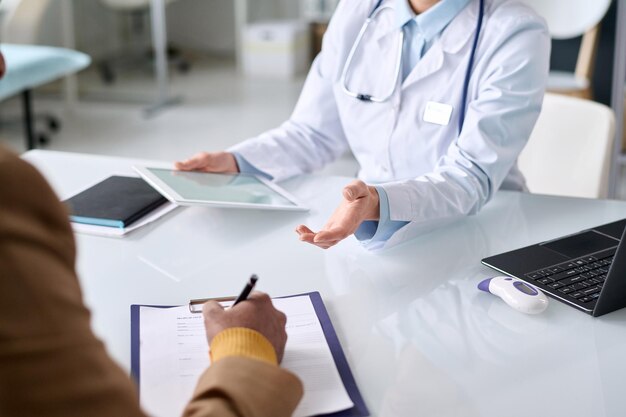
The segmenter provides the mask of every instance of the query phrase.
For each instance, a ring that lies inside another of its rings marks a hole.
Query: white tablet
[[[241,173],[235,174],[213,173],[181,171],[169,169],[134,166],[133,169],[140,174],[142,178],[169,200],[180,205],[201,205],[225,207],[305,211],[309,210],[294,197],[278,186],[264,179],[254,175]]]

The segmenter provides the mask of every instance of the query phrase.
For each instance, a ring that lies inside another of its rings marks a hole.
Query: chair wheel
[[[46,145],[50,143],[50,138],[47,134],[43,133],[38,133],[37,136],[37,142],[41,145]]]
[[[49,117],[47,120],[47,125],[50,131],[54,133],[59,132],[61,128],[61,122],[57,119],[53,117]]]
[[[113,84],[115,81],[115,74],[113,70],[112,66],[107,63],[101,63],[98,67],[100,75],[101,78],[104,83],[108,85]]]
[[[177,64],[177,68],[179,72],[185,74],[189,72],[191,68],[191,63],[190,65],[189,61],[184,60],[180,60]]]

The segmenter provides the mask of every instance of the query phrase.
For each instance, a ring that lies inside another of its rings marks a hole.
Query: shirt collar
[[[445,28],[469,2],[471,0],[442,0],[422,14],[416,15],[411,8],[408,0],[396,0],[396,20],[398,27],[404,26],[409,20],[414,19],[417,25],[418,31],[424,38],[427,42],[431,40],[441,33]]]

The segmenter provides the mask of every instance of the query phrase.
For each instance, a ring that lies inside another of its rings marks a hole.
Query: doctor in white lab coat
[[[375,250],[392,246],[456,218],[478,212],[499,189],[525,190],[524,179],[515,162],[527,141],[540,112],[549,66],[550,41],[545,22],[526,6],[513,0],[483,0],[483,19],[476,37],[482,0],[382,0],[377,7],[378,0],[341,0],[324,38],[322,51],[314,61],[292,117],[279,127],[247,140],[224,152],[202,153],[176,164],[179,169],[221,172],[255,172],[278,180],[319,169],[350,149],[360,164],[359,179],[347,185],[343,192],[343,200],[326,225],[316,233],[303,224],[296,229],[301,239],[326,249],[354,233],[366,248]],[[372,20],[357,43],[357,36],[372,13]],[[475,50],[468,82],[466,76],[472,50]],[[371,96],[373,102],[356,98],[356,94]]]

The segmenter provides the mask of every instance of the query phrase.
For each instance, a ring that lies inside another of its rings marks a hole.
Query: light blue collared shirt
[[[403,54],[402,62],[403,80],[405,79],[419,61],[439,37],[443,31],[448,25],[469,2],[471,0],[442,0],[423,13],[416,15],[411,8],[408,0],[396,0],[396,20],[398,27],[404,31]]]

